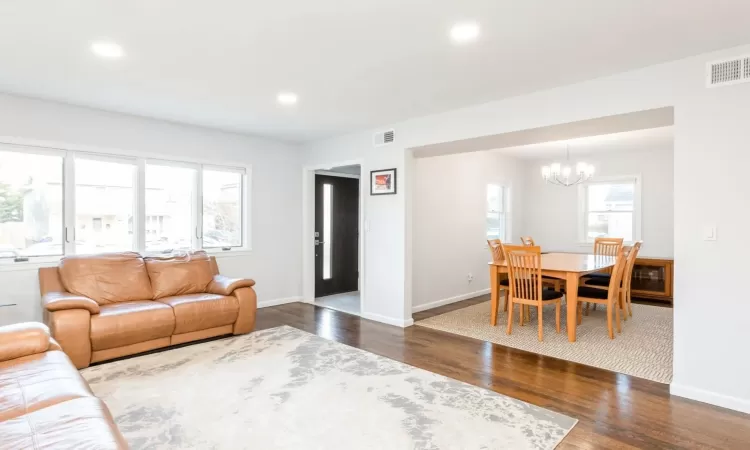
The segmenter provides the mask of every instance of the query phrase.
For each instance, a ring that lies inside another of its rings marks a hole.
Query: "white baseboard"
[[[298,297],[292,297],[275,299],[269,300],[259,301],[257,307],[262,308],[280,305],[297,302],[302,302],[303,298],[300,296]]]
[[[673,395],[690,399],[750,414],[750,400],[733,397],[679,384],[675,383],[670,383],[670,393]]]
[[[413,325],[414,322],[412,318],[405,320],[393,318],[373,313],[363,313],[361,317],[366,319],[375,321],[403,328],[405,328]]]
[[[473,298],[490,293],[490,289],[484,289],[482,290],[443,299],[420,305],[414,306],[412,309],[413,312],[419,312],[450,304],[461,301]]]

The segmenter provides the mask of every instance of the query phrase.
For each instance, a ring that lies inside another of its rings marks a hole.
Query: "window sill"
[[[246,248],[238,248],[230,250],[226,251],[222,251],[221,249],[204,249],[210,256],[214,256],[218,258],[249,256],[253,254],[252,249]]]
[[[15,262],[11,260],[0,260],[0,272],[9,272],[20,271],[37,270],[44,267],[52,267],[57,266],[62,258],[62,256],[54,256],[52,257],[43,257],[33,258],[28,261],[19,262]],[[220,259],[226,258],[248,256],[254,255],[252,249],[246,248],[239,248],[227,251],[223,251],[219,249],[204,249],[210,256],[214,256]],[[149,256],[145,251],[143,256]],[[158,252],[152,256],[159,256]]]
[[[31,270],[37,270],[44,267],[53,267],[59,264],[61,257],[62,256],[48,257],[35,258],[28,261],[20,262],[15,262],[11,260],[7,261],[0,261],[0,272],[7,272]]]

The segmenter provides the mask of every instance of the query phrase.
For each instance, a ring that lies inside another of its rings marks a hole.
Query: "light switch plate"
[[[717,229],[715,225],[710,225],[705,227],[704,232],[704,240],[709,241],[716,241],[717,239]]]

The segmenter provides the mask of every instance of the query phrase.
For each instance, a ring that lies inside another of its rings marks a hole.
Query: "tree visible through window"
[[[4,262],[25,257],[54,256],[132,250],[163,253],[179,250],[204,248],[215,251],[226,251],[249,246],[247,215],[249,191],[248,168],[205,165],[198,163],[169,161],[0,144],[0,258]]]
[[[62,186],[63,158],[59,156],[5,151],[0,151],[0,258],[12,258],[33,256],[63,255],[63,191]]]

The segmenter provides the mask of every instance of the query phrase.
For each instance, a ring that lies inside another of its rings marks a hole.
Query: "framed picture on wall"
[[[396,168],[383,170],[371,171],[371,195],[385,195],[396,194]]]

